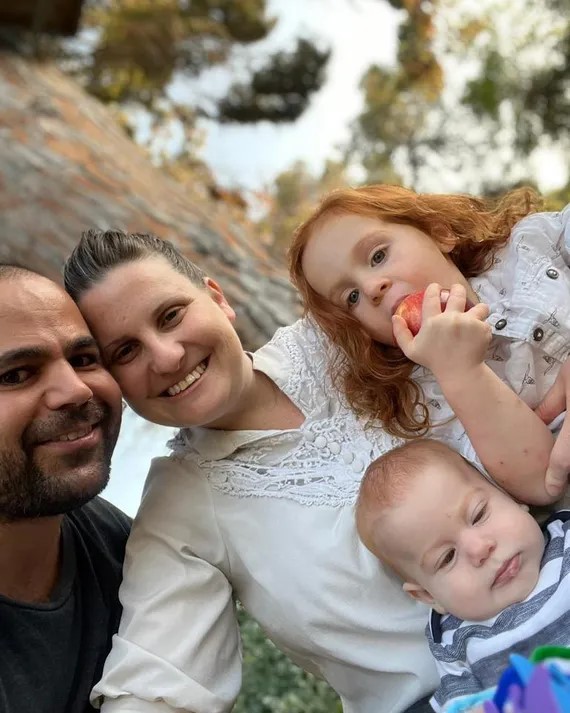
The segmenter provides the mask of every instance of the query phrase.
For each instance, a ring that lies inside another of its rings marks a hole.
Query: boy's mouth
[[[513,580],[520,570],[521,562],[520,554],[516,554],[516,555],[506,560],[501,566],[497,572],[492,584],[492,588],[503,586]]]

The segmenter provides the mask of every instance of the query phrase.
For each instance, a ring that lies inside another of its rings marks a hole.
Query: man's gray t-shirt
[[[22,603],[0,596],[0,712],[5,713],[86,713],[94,710],[88,702],[90,690],[100,677],[105,659],[110,649],[112,636],[117,629],[121,611],[118,596],[125,546],[130,526],[129,518],[104,500],[96,498],[90,503],[64,516],[62,524],[62,562],[59,582],[49,602],[38,604]]]

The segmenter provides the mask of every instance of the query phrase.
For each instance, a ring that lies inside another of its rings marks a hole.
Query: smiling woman
[[[379,428],[367,428],[338,398],[327,377],[328,343],[310,321],[302,320],[277,332],[272,341],[252,355],[245,352],[233,327],[234,313],[220,286],[189,263],[169,244],[153,236],[91,231],[84,236],[68,260],[64,273],[66,287],[79,305],[101,347],[103,357],[133,409],[152,422],[182,427],[170,446],[170,456],[154,459],[129,543],[121,595],[124,618],[94,697],[102,700],[104,713],[136,709],[144,713],[183,710],[195,713],[221,713],[231,710],[241,682],[241,664],[234,596],[238,598],[279,647],[304,669],[326,679],[340,695],[346,713],[400,712],[435,686],[434,669],[424,640],[425,610],[406,596],[357,539],[352,506],[367,462],[398,443]]]

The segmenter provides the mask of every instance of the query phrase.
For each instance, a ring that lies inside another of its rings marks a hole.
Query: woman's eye
[[[32,374],[32,370],[28,368],[17,368],[6,372],[0,376],[0,385],[5,386],[15,386],[24,383]]]
[[[386,256],[385,250],[379,249],[373,253],[371,260],[371,264],[373,265],[377,265],[383,262]]]
[[[162,320],[165,325],[169,325],[175,323],[181,314],[181,308],[175,308],[167,310],[164,314]]]
[[[355,289],[348,294],[347,299],[347,303],[349,307],[351,307],[357,304],[359,297],[359,291]]]
[[[450,549],[443,557],[438,564],[438,569],[444,568],[452,563],[455,556],[455,549]]]
[[[484,505],[476,512],[473,518],[473,524],[476,524],[482,520],[485,516],[487,511],[487,507],[488,506]]]
[[[123,364],[127,362],[133,355],[134,350],[134,346],[130,344],[125,344],[117,349],[112,356],[110,360],[112,364],[114,363]]]

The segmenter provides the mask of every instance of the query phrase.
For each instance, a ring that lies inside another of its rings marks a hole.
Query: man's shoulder
[[[83,506],[68,513],[66,518],[72,527],[90,549],[94,547],[104,550],[109,550],[122,556],[131,525],[131,519],[119,509],[101,497],[95,497]]]

